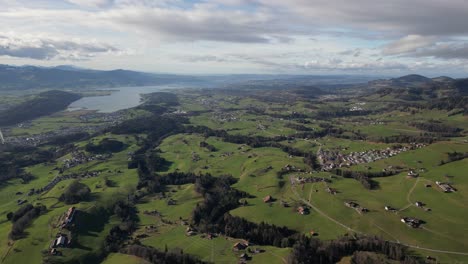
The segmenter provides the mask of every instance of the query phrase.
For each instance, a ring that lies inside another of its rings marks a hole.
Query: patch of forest
[[[67,108],[71,103],[81,98],[81,96],[77,94],[55,90],[43,92],[32,99],[21,103],[10,108],[0,112],[0,126],[5,126],[12,125],[36,118],[54,113]]]

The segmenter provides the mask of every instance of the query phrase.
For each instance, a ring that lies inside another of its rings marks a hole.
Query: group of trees
[[[328,120],[332,118],[337,118],[355,116],[364,116],[369,115],[373,112],[369,110],[363,110],[349,111],[349,109],[341,108],[342,109],[324,110],[323,110],[316,112],[315,117],[316,119],[323,120]]]
[[[293,246],[294,241],[291,237],[298,233],[285,227],[280,227],[265,223],[257,224],[246,220],[242,218],[233,216],[228,213],[238,207],[242,198],[250,197],[250,195],[235,189],[230,186],[237,180],[229,176],[214,177],[210,175],[202,175],[196,179],[195,189],[204,196],[203,202],[197,205],[192,213],[192,224],[197,227],[200,231],[205,232],[223,233],[228,236],[247,239],[251,242],[263,245],[271,245],[281,247]]]
[[[55,90],[40,93],[34,98],[19,104],[1,112],[0,113],[0,126],[4,126],[16,124],[22,122],[36,118],[41,116],[48,115],[66,108],[72,102],[77,100],[82,97],[77,94],[61,91]]]
[[[371,179],[373,178],[380,177],[385,177],[395,175],[399,173],[399,171],[388,171],[370,172],[356,171],[337,169],[333,169],[333,173],[339,176],[341,176],[345,178],[352,178],[358,181],[367,189],[377,189],[379,186],[378,182],[377,182]]]
[[[62,146],[66,144],[69,144],[75,142],[84,140],[90,137],[91,136],[89,133],[85,132],[76,132],[78,133],[74,133],[66,135],[62,135],[56,136],[52,138],[47,141],[47,144]]]
[[[115,203],[112,209],[111,215],[112,214],[120,218],[120,224],[113,226],[106,237],[104,244],[104,252],[118,252],[120,249],[124,241],[126,241],[135,230],[137,226],[137,222],[139,221],[137,214],[137,210],[134,204],[134,202],[129,199],[125,201],[120,200]]]
[[[378,138],[377,141],[389,144],[390,143],[422,143],[431,144],[435,142],[440,139],[440,138],[434,135],[426,134],[421,134],[418,136],[399,134],[401,135],[397,135],[382,137]]]
[[[141,117],[138,118],[127,120],[109,129],[111,133],[118,134],[136,134],[147,133],[149,141],[154,141],[166,134],[178,132],[182,131],[182,124],[186,122],[186,119],[179,117],[177,118],[168,116],[154,115],[149,116]]]
[[[203,148],[205,148],[210,151],[213,152],[217,151],[216,147],[204,141],[200,142],[199,146]]]
[[[200,134],[206,137],[218,137],[223,139],[223,141],[236,144],[244,144],[248,145],[252,147],[264,147],[267,143],[272,141],[272,139],[267,137],[257,136],[251,137],[253,136],[239,135],[233,135],[224,130],[216,130],[209,128],[205,126],[186,126],[184,133],[191,133]],[[282,137],[283,141],[287,137]]]
[[[423,130],[427,131],[431,133],[435,133],[441,136],[446,137],[454,137],[459,136],[459,133],[464,130],[463,129],[455,127],[450,126],[443,123],[432,120],[431,121],[421,122],[413,122],[411,125],[421,130]]]
[[[62,153],[57,149],[48,149],[46,150],[34,147],[12,146],[7,146],[0,151],[0,185],[6,184],[8,180],[15,178],[21,178],[23,182],[27,182],[34,178],[32,175],[24,171],[24,167],[35,165],[41,163],[45,163],[51,161],[58,156],[56,155]]]
[[[89,200],[89,199],[91,195],[91,191],[89,187],[85,184],[81,183],[77,180],[75,180],[68,186],[64,192],[59,198],[59,200],[67,204],[75,204],[80,202],[83,201]]]
[[[122,142],[114,139],[108,138],[104,138],[97,144],[89,143],[85,146],[85,150],[92,153],[113,153],[122,151],[125,147],[125,144]]]
[[[192,224],[198,227],[198,229],[204,232],[223,232],[224,226],[223,218],[224,214],[238,207],[240,199],[248,197],[248,194],[229,187],[237,181],[230,176],[214,177],[208,174],[196,179],[195,186],[196,191],[202,194],[204,198],[203,202],[196,206],[192,213]]]
[[[285,127],[293,129],[299,131],[313,131],[313,129],[309,127],[306,127],[306,126],[293,123],[287,123],[285,126]]]
[[[377,253],[384,254],[387,258],[398,261],[405,264],[424,263],[418,259],[409,256],[407,247],[403,245],[383,240],[377,237],[367,236],[361,236],[356,235],[352,236],[347,236],[328,242],[323,242],[317,239],[304,236],[299,237],[293,247],[293,251],[289,257],[288,263],[293,264],[321,264],[336,263],[342,259],[343,257],[353,255],[354,252],[361,251],[375,252]]]
[[[130,245],[126,247],[121,250],[122,253],[136,256],[142,258],[151,263],[160,264],[174,264],[178,263],[191,264],[199,264],[206,263],[188,254],[184,254],[182,250],[161,251],[152,247],[137,244],[133,244],[135,245]]]
[[[428,102],[425,106],[427,108],[431,109],[435,109],[451,111],[455,109],[461,109],[461,113],[467,116],[468,112],[468,97],[466,96],[450,96],[452,97],[442,98],[436,99]]]
[[[225,212],[223,220],[224,229],[221,231],[227,236],[240,238],[244,238],[251,242],[262,245],[271,245],[277,247],[291,247],[296,241],[297,232],[286,227],[285,226],[281,227],[263,222],[259,223],[259,224],[248,221],[244,218],[233,216]]]
[[[11,231],[9,234],[9,239],[16,240],[24,236],[24,231],[32,222],[36,218],[40,215],[46,212],[46,207],[43,205],[34,206],[30,204],[26,204],[13,213],[11,212],[7,214],[7,219],[13,223]]]
[[[319,138],[327,136],[341,137],[345,130],[341,128],[338,128],[326,123],[321,123],[320,125],[320,129],[319,129],[312,131],[306,131],[299,133],[298,132],[295,136],[299,138]]]
[[[452,151],[454,152],[449,152],[447,153],[448,157],[448,160],[446,161],[441,160],[440,165],[443,165],[447,163],[453,162],[467,158],[468,158],[468,152],[462,152]]]

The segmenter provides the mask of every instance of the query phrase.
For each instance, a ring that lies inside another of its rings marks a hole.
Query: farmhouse
[[[242,253],[240,256],[240,261],[245,261],[250,260],[250,256],[246,253]]]
[[[56,247],[65,247],[67,243],[67,239],[68,240],[66,236],[61,234],[56,238],[54,245]]]
[[[273,202],[273,197],[270,195],[267,196],[263,198],[263,202],[266,203]]]
[[[358,206],[357,211],[362,214],[362,213],[366,213],[369,212],[369,209],[368,209],[364,207],[359,207]]]
[[[415,205],[418,207],[423,207],[425,204],[423,202],[417,201],[416,200]]]
[[[327,192],[333,195],[337,194],[337,190],[333,188],[327,187],[326,190]]]
[[[248,245],[242,242],[238,242],[234,244],[233,249],[235,251],[243,250],[247,248],[248,246]]]
[[[300,206],[299,208],[298,206],[298,210],[297,208],[298,213],[302,215],[309,214],[309,209],[306,207]]]
[[[345,202],[345,204],[347,207],[354,208],[358,208],[359,206],[360,205],[352,201],[347,201],[349,202]]]
[[[67,212],[65,216],[65,218],[62,223],[62,227],[65,227],[72,223],[76,210],[76,208],[74,207],[70,207]]]
[[[412,170],[410,170],[407,174],[408,177],[417,177],[420,175],[418,173]]]
[[[406,224],[411,227],[416,228],[420,226],[420,225],[424,222],[419,219],[414,218],[410,217],[405,217],[401,219],[401,223],[402,222]]]
[[[454,188],[448,183],[447,183],[436,181],[436,183],[445,193],[454,192],[456,191],[455,188]]]
[[[396,209],[390,206],[385,206],[385,210],[388,211],[395,212],[396,210]]]
[[[187,227],[186,230],[186,235],[189,236],[193,236],[197,234],[196,230],[190,227]]]

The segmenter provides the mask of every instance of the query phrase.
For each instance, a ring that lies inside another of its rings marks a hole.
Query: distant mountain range
[[[463,96],[468,96],[468,78],[464,79],[455,79],[444,76],[433,78],[429,78],[424,76],[412,74],[413,75],[408,75],[397,78],[369,81],[368,86],[369,92],[377,91],[380,95],[387,95],[392,94],[398,98],[406,100],[429,100],[437,98],[441,98]]]
[[[280,74],[276,75],[266,74],[241,74],[194,76],[171,74],[163,74],[147,73],[120,69],[108,71],[86,69],[68,65],[62,65],[53,67],[21,66],[0,65],[0,90],[62,89],[97,88],[105,88],[131,86],[142,86],[172,84],[201,87],[236,88],[261,89],[285,89],[298,88],[302,90],[307,87],[312,88],[318,87],[324,91],[331,91],[342,88],[351,88],[376,90],[392,88],[401,89],[418,88],[442,90],[446,92],[454,91],[455,94],[468,95],[468,79],[455,79],[445,76],[430,78],[420,75],[413,74],[391,79],[378,79],[374,76],[344,75],[294,75]]]
[[[171,74],[163,74],[147,73],[120,69],[107,71],[86,69],[70,65],[63,65],[52,67],[31,66],[31,65],[22,66],[0,65],[0,90],[58,89],[95,88],[123,87],[124,86],[142,86],[168,84],[174,84],[195,85],[199,87],[222,87],[226,88],[233,87],[275,87],[280,86],[284,88],[292,84],[298,86],[348,84],[365,83],[376,78],[371,76],[337,75],[298,75],[276,74],[229,74],[194,76]]]
[[[139,86],[155,85],[176,83],[193,82],[201,81],[195,77],[169,74],[156,74],[117,69],[119,70],[104,71],[84,69],[66,65],[48,68],[47,67],[27,66],[20,66],[0,65],[0,90],[20,90],[46,88],[47,89],[62,89],[106,87]]]

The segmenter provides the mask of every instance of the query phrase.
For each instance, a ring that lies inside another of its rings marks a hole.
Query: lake
[[[182,88],[179,86],[146,86],[144,87],[126,87],[103,89],[98,90],[109,90],[114,91],[110,95],[100,96],[96,96],[84,97],[70,104],[67,110],[69,111],[85,109],[88,110],[97,110],[98,112],[107,113],[114,112],[119,110],[131,108],[139,105],[142,103],[140,95],[169,89],[173,89]]]

